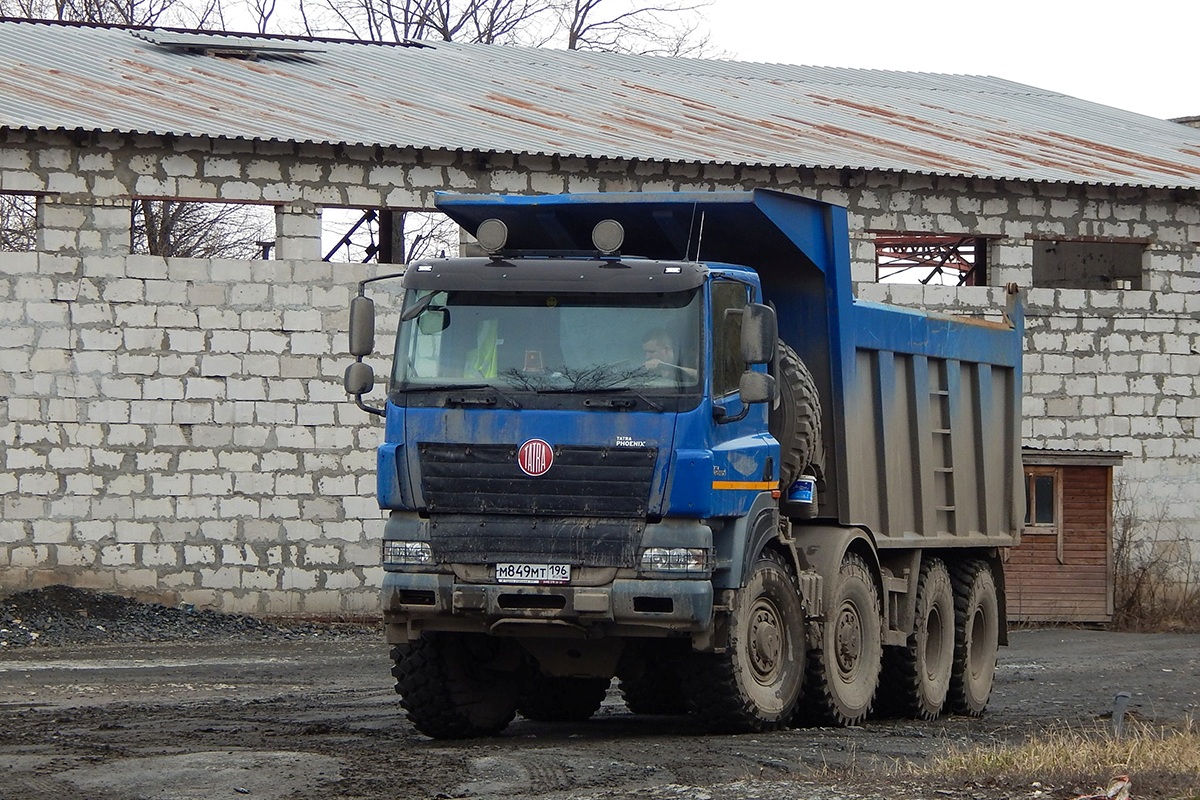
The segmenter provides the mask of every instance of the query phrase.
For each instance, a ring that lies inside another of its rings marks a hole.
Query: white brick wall
[[[349,403],[340,384],[347,346],[343,320],[355,285],[374,268],[320,262],[320,206],[430,207],[434,190],[511,191],[715,190],[764,185],[849,206],[854,277],[873,276],[873,229],[961,232],[1004,237],[991,244],[991,282],[1030,285],[1033,240],[1055,236],[1135,236],[1147,239],[1143,292],[1030,289],[1024,404],[1026,444],[1040,447],[1129,451],[1121,471],[1141,496],[1170,510],[1172,523],[1200,535],[1200,260],[1196,248],[1200,208],[1162,192],[1085,188],[872,173],[848,181],[837,171],[492,155],[482,161],[449,153],[391,152],[380,162],[374,149],[287,146],[182,140],[165,152],[151,136],[129,141],[109,135],[87,150],[54,133],[33,138],[0,132],[0,184],[8,191],[50,192],[39,205],[39,251],[0,257],[0,491],[0,586],[8,590],[60,581],[113,590],[157,591],[166,599],[232,610],[278,613],[374,613],[381,573],[376,563],[381,515],[373,498],[378,423]],[[170,259],[128,254],[130,196],[174,194],[276,203],[278,242],[275,261]],[[862,296],[954,311],[1002,299],[999,290],[863,286]]]

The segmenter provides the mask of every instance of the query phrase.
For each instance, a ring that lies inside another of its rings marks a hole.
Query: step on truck
[[[439,195],[436,206],[477,239],[481,255],[416,261],[397,275],[368,279],[352,301],[346,389],[362,409],[385,418],[378,454],[378,501],[388,514],[382,530],[383,613],[400,701],[416,728],[435,739],[497,734],[518,714],[533,720],[584,720],[597,711],[614,677],[632,713],[696,715],[717,731],[760,731],[798,724],[857,725],[872,713],[930,719],[944,713],[983,714],[992,688],[998,646],[1007,642],[1002,551],[1017,543],[1024,514],[1019,445],[1022,315],[1015,289],[997,290],[976,316],[954,317],[857,300],[852,291],[846,209],[772,190],[741,193],[615,193],[543,196]],[[376,312],[396,334],[385,401],[373,400]]]

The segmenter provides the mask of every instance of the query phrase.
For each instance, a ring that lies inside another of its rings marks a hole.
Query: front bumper
[[[490,584],[460,582],[453,574],[386,572],[383,583],[383,610],[389,643],[403,643],[418,638],[423,631],[458,631],[520,636],[662,636],[677,633],[699,634],[712,629],[714,603],[712,583],[707,580],[618,578],[602,586]]]

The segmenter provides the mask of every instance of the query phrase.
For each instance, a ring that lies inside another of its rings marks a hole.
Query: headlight
[[[433,557],[430,545],[426,542],[385,540],[382,544],[382,564],[387,565],[403,565],[407,566],[420,565],[428,565],[433,563]]]
[[[701,548],[654,548],[643,549],[640,561],[640,569],[645,572],[667,572],[706,575],[710,572],[710,562],[708,550]]]

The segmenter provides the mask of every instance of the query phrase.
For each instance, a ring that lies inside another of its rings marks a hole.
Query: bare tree
[[[306,35],[344,35],[361,39],[399,41],[420,39],[508,45],[551,46],[572,49],[665,55],[702,55],[709,50],[708,36],[702,32],[700,10],[708,4],[704,1],[663,0],[653,5],[639,5],[637,0],[301,0],[300,9]]]
[[[0,16],[79,22],[140,26],[168,25],[178,27],[204,29],[219,27],[223,21],[222,0],[0,0]]]
[[[405,249],[402,260],[406,262],[414,261],[424,258],[438,257],[457,253],[459,228],[451,219],[440,213],[432,212],[410,212],[403,215],[401,224]]]
[[[133,216],[131,248],[132,252],[169,257],[220,258],[251,259],[261,254],[262,241],[273,238],[273,217],[261,207],[249,205],[196,203],[169,201],[134,200],[132,210]]]
[[[647,55],[680,56],[703,56],[710,48],[707,34],[701,31],[699,12],[707,3],[682,3],[672,0],[652,5],[639,5],[633,0],[553,0],[558,21],[557,37],[566,38],[563,43],[567,49],[618,52]]]
[[[13,252],[28,252],[35,250],[36,234],[36,200],[33,196],[11,195],[0,195],[0,251]]]
[[[539,44],[543,42],[529,34],[551,20],[554,0],[301,0],[300,9],[305,32],[309,35],[344,35],[361,39],[382,41],[433,40],[496,44]]]

